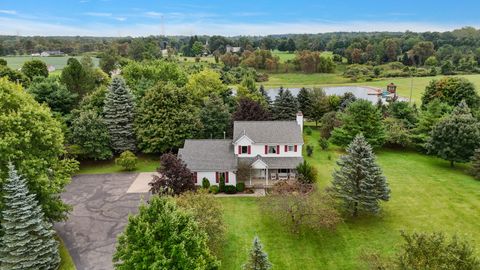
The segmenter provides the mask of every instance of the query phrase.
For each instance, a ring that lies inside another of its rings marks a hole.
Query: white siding
[[[197,172],[197,178],[196,185],[197,185],[201,186],[203,178],[207,178],[209,181],[211,186],[212,185],[219,185],[219,183],[216,183],[216,173],[214,172]],[[232,172],[229,172],[229,182],[225,184],[228,185],[236,185],[236,174]]]
[[[258,155],[266,157],[301,157],[302,155],[302,144],[297,144],[297,151],[289,151],[285,152],[285,144],[280,144],[280,154],[265,154],[265,144],[240,144],[238,143],[234,145],[235,149],[235,154],[236,154],[240,157],[254,157]],[[247,146],[250,145],[251,147],[251,153],[249,154],[238,154],[238,146]],[[274,146],[278,145],[276,144],[270,144],[268,145]],[[293,144],[288,144],[291,145],[295,145]]]

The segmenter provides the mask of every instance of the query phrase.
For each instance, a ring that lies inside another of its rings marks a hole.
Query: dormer
[[[244,131],[242,135],[238,137],[234,142],[233,140],[235,154],[238,155],[250,155],[252,152],[252,146],[254,143],[252,139],[250,139]]]

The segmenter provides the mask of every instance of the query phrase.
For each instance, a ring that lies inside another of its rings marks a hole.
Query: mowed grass
[[[410,98],[410,90],[412,87],[412,100],[418,104],[421,102],[421,98],[425,88],[432,79],[439,79],[445,76],[441,75],[437,76],[406,78],[388,78],[380,79],[368,82],[351,82],[349,78],[344,78],[341,74],[337,73],[333,74],[321,74],[317,73],[313,74],[295,73],[281,73],[277,74],[269,74],[269,80],[262,85],[267,88],[277,88],[281,86],[288,88],[310,87],[335,86],[345,85],[370,86],[382,88],[386,88],[386,85],[392,82],[397,85],[398,94],[403,97]],[[473,74],[469,75],[458,75],[459,77],[463,77],[475,84],[477,90],[480,90],[480,74]]]
[[[74,263],[69,253],[69,252],[65,246],[63,241],[59,238],[57,238],[59,241],[60,242],[59,251],[61,259],[61,261],[60,265],[58,269],[61,270],[76,270],[75,264]]]
[[[9,56],[5,57],[0,57],[7,61],[8,66],[14,69],[18,69],[22,67],[25,62],[28,61],[35,59],[40,60],[44,62],[48,65],[53,65],[57,70],[61,70],[62,69],[66,66],[68,59],[73,57],[71,56],[48,57],[42,57],[22,56]],[[92,58],[93,61],[96,66],[98,66],[99,60],[98,58]],[[79,62],[82,57],[80,56],[76,56],[72,58],[77,58]]]
[[[102,161],[87,161],[81,162],[79,172],[76,174],[97,174],[118,173],[125,172],[122,167],[115,164],[115,160],[113,158],[112,160]],[[160,159],[158,156],[146,155],[138,156],[138,164],[137,169],[131,172],[154,172],[158,167],[160,163]]]
[[[480,208],[480,183],[465,173],[466,166],[450,168],[448,162],[432,157],[413,152],[406,152],[391,150],[382,150],[377,152],[378,160],[388,180],[391,190],[391,201],[382,204],[382,214],[377,217],[365,217],[354,220],[347,220],[334,232],[306,232],[299,236],[291,234],[287,229],[270,217],[266,216],[259,207],[257,198],[224,198],[218,199],[224,208],[225,221],[228,227],[227,240],[220,258],[222,262],[222,269],[238,269],[245,261],[254,236],[258,235],[262,241],[275,269],[366,269],[364,262],[359,258],[364,251],[377,251],[383,255],[393,255],[401,242],[400,231],[404,230],[408,232],[419,231],[425,232],[442,231],[450,235],[457,234],[471,241],[478,247],[480,243],[480,216],[478,212]],[[319,132],[314,130],[312,136],[306,136],[306,143],[314,145],[315,149],[313,156],[305,158],[317,167],[319,174],[319,187],[329,186],[336,159],[343,153],[337,146],[327,151],[321,151],[318,142]],[[480,256],[480,248],[476,251]]]

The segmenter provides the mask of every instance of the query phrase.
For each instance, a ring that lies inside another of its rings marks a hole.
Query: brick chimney
[[[304,122],[303,115],[303,114],[300,110],[298,113],[297,111],[296,117],[296,121],[299,126],[300,126],[302,134],[303,132],[303,120]]]

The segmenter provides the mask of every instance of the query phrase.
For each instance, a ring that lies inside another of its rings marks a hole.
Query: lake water
[[[367,94],[373,89],[378,89],[374,88],[359,86],[332,86],[330,87],[321,87],[327,95],[336,95],[341,96],[346,93],[350,92],[360,99],[364,99],[370,101],[375,104],[378,102],[379,96],[375,95],[371,95]],[[271,99],[273,101],[279,92],[278,88],[274,89],[268,89],[267,93]],[[296,97],[298,94],[301,88],[289,88],[290,92]],[[383,97],[381,101],[386,101]]]

